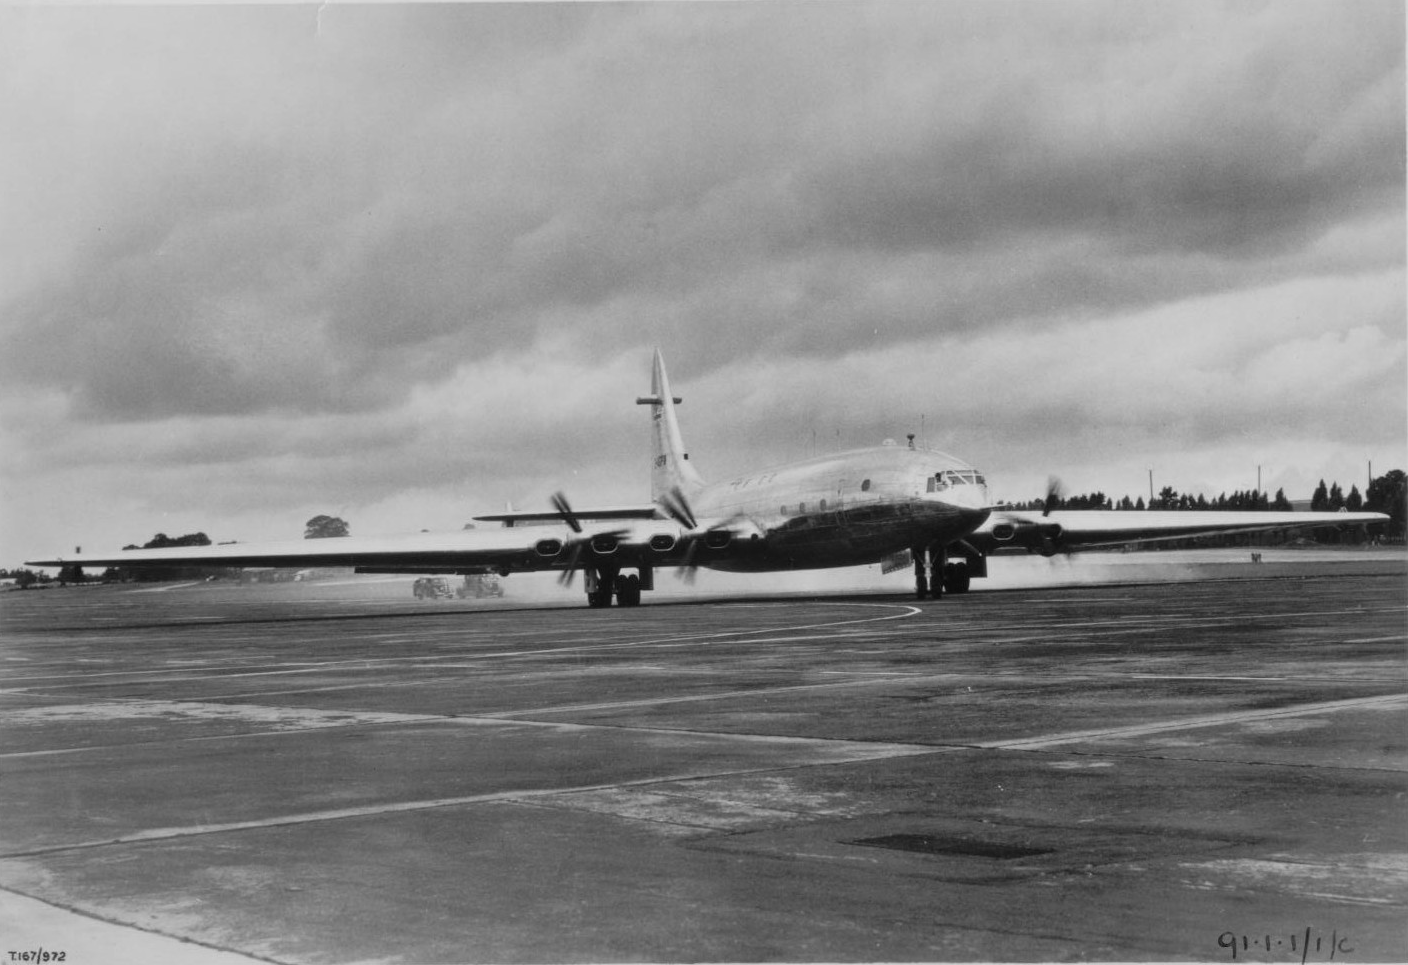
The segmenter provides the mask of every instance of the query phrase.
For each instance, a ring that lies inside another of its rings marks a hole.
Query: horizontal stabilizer
[[[573,509],[570,514],[559,510],[529,511],[517,511],[477,516],[473,517],[476,521],[513,523],[550,522],[565,522],[571,516],[584,520],[645,520],[662,518],[655,504],[648,505],[592,508],[579,510]]]

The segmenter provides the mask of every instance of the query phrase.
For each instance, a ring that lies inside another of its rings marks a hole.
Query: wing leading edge
[[[405,572],[518,571],[561,569],[567,566],[574,544],[593,542],[626,560],[664,561],[655,546],[675,547],[682,533],[672,521],[645,523],[587,526],[580,533],[559,525],[417,534],[397,537],[347,537],[244,544],[238,543],[120,551],[102,555],[75,553],[28,561],[30,566],[122,567],[164,565],[235,567],[344,567]]]
[[[556,510],[538,511],[507,511],[503,513],[473,516],[474,521],[502,522],[510,526],[521,523],[564,522],[573,517],[580,520],[647,520],[663,518],[657,506],[649,505],[589,508],[581,510],[572,509],[571,513]]]
[[[968,541],[986,552],[1011,547],[1045,552],[1100,548],[1135,543],[1149,543],[1223,535],[1385,523],[1389,517],[1379,513],[1238,512],[1107,510],[1054,511],[1044,515],[1039,511],[996,510],[984,525]]]

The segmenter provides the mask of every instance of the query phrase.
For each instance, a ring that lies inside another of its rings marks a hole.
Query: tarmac
[[[591,610],[567,593],[556,606],[524,604],[511,577],[503,601],[413,601],[407,579],[264,587],[211,584],[77,588],[0,595],[0,960],[122,963],[970,961],[1408,962],[1408,626],[1408,585],[1402,548],[1360,565],[1318,560],[1237,571],[1189,569],[1180,582],[1142,582],[1127,563],[1118,582],[1013,587],[918,603],[897,593],[743,596],[675,588],[635,609]]]

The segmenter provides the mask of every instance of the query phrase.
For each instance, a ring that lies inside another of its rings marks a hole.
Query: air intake
[[[731,532],[727,530],[712,530],[705,535],[704,541],[706,546],[711,549],[717,550],[725,548],[732,542],[733,536]]]

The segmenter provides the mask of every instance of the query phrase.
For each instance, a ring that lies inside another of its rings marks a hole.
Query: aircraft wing
[[[1345,526],[1387,522],[1389,517],[1380,513],[1331,513],[1239,511],[1150,511],[1082,510],[1043,512],[996,509],[980,528],[967,541],[985,553],[1006,548],[1018,548],[1050,554],[1056,552],[1232,534]]]
[[[27,561],[32,566],[131,567],[135,566],[296,567],[352,567],[363,571],[421,573],[483,572],[488,569],[515,571],[565,569],[584,555],[612,555],[623,565],[668,564],[668,554],[651,547],[666,545],[659,537],[668,536],[671,550],[682,535],[679,525],[666,519],[649,523],[619,524],[599,523],[575,532],[565,525],[427,533],[390,537],[341,537],[258,543],[233,543],[153,549],[135,549],[102,554],[74,553]]]

